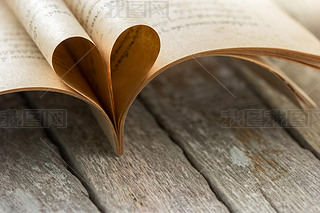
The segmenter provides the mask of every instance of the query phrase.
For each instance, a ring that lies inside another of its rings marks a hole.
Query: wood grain
[[[311,151],[320,159],[320,125],[319,108],[313,112],[309,111],[306,113],[299,113],[299,117],[293,116],[288,116],[288,113],[279,114],[279,119],[281,119],[287,123],[287,130],[302,146]],[[262,69],[260,67],[250,68],[244,64],[239,63],[239,61],[233,61],[231,64],[232,69],[236,70],[242,77],[244,77],[251,86],[265,101],[272,109],[279,109],[283,111],[292,110],[296,111],[300,109],[289,100],[274,89],[262,79],[256,76],[254,70]],[[312,68],[280,60],[273,60],[274,65],[283,71],[287,75],[309,95],[315,103],[317,103],[320,107],[320,72]],[[311,122],[310,125],[303,125],[307,122]]]
[[[320,212],[320,161],[309,151],[302,148],[281,128],[262,128],[221,128],[225,121],[221,116],[221,112],[230,109],[246,110],[267,109],[260,99],[241,78],[237,77],[229,68],[213,58],[198,59],[201,65],[193,60],[171,69],[165,74],[157,79],[142,92],[142,99],[157,118],[159,123],[168,131],[171,136],[183,149],[186,155],[197,169],[205,176],[213,190],[228,207],[233,212]]]
[[[115,156],[98,125],[86,105],[79,101],[69,97],[56,94],[46,94],[42,99],[38,98],[43,94],[28,94],[29,99],[39,108],[48,108],[55,107],[68,109],[68,129],[51,129],[51,134],[64,152],[64,156],[83,182],[96,205],[104,212],[222,212],[228,212],[227,208],[218,200],[201,174],[195,170],[185,157],[181,149],[171,141],[168,135],[158,126],[153,118],[137,100],[129,114],[126,126],[125,147],[125,155],[119,158]]]
[[[12,128],[3,128],[6,121],[2,118],[10,119],[10,115],[15,116],[14,112],[12,111],[7,114],[8,110],[17,110],[25,109],[26,106],[19,94],[1,96],[1,104],[0,108],[1,112],[0,145],[0,212],[83,212],[99,212],[95,205],[89,200],[87,192],[78,179],[67,170],[67,166],[60,156],[58,150],[47,138],[42,129]],[[14,118],[21,118],[19,115]]]

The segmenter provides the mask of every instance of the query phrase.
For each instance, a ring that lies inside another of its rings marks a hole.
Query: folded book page
[[[99,52],[87,34],[80,25],[63,1],[55,0],[45,0],[41,1],[35,0],[7,0],[8,4],[11,8],[42,53],[50,65],[62,80],[69,86],[80,93],[80,94],[102,106],[108,113],[111,118],[113,114],[113,101],[111,89],[111,79],[110,75],[104,67],[103,61]]]
[[[78,97],[79,95],[63,83],[59,78],[52,70],[48,63],[22,26],[7,6],[4,1],[0,1],[0,77],[0,92],[1,94],[24,90],[34,90],[39,89],[51,91],[61,91]]]
[[[45,17],[53,17],[49,15],[54,12],[41,10],[44,17],[39,17],[31,11],[31,6],[27,4],[33,1],[26,1],[26,4],[21,4],[25,1],[10,1],[11,6],[17,10],[22,6],[28,8],[27,13],[31,16],[45,22],[41,23],[29,23],[27,18],[21,15],[21,19],[25,21],[25,26],[22,26],[4,1],[0,1],[0,53],[1,57],[0,70],[0,93],[2,94],[21,91],[42,90],[44,93],[53,91],[70,95],[80,99],[88,103],[104,123],[104,130],[111,144],[115,146],[116,140],[115,133],[112,122],[101,105],[93,92],[83,77],[79,74],[77,66],[69,72],[76,73],[68,76],[69,73],[65,75],[68,83],[72,88],[66,85],[65,77],[59,76],[53,71],[52,67],[59,66],[71,66],[64,64],[72,61],[69,54],[64,56],[64,61],[58,57],[59,61],[54,59],[56,49],[55,44],[59,46],[60,43],[66,39],[70,39],[66,35],[60,32],[58,28],[54,29],[56,23],[46,22]],[[36,13],[41,8],[56,8],[54,4],[38,7],[33,4]],[[25,30],[28,26],[31,33],[32,31],[33,41]],[[46,25],[42,28],[40,26],[44,24]],[[40,1],[45,2],[49,3],[49,1]],[[67,80],[71,78],[69,83]],[[53,1],[56,3],[60,1]],[[38,47],[34,44],[37,43]],[[55,69],[61,69],[60,67]]]
[[[128,1],[115,1],[105,0],[97,1],[75,0],[65,0],[66,3],[77,18],[79,22],[96,44],[102,55],[111,73],[116,112],[116,116],[118,119],[129,99],[133,97],[148,74],[158,56],[160,49],[160,42],[158,34],[151,27],[146,25],[147,23],[144,17],[128,17],[126,5],[131,3]],[[145,4],[146,2],[142,1],[139,3]],[[137,3],[137,1],[130,2]]]

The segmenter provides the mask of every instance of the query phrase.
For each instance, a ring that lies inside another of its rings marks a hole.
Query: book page
[[[66,94],[82,100],[90,105],[97,118],[101,124],[102,128],[111,144],[116,148],[117,138],[111,121],[108,116],[100,106],[93,100],[86,98],[79,94],[64,83],[61,79],[52,69],[43,55],[14,15],[13,14],[4,1],[0,1],[0,95],[4,94],[23,91],[43,91],[41,98],[47,94],[47,92],[56,92]],[[94,97],[93,93],[88,95]]]
[[[19,22],[6,5],[4,1],[0,1],[0,94],[9,93],[15,91],[26,90],[43,89],[49,91],[61,91],[76,96],[76,93],[62,82],[59,78],[52,70],[48,63],[37,47],[35,45]]]
[[[276,7],[271,1],[265,0],[246,0],[242,1],[232,0],[227,1],[217,0],[179,0],[175,1],[170,1],[169,9],[169,16],[162,18],[157,17],[153,18],[151,25],[159,32],[162,43],[161,52],[153,71],[155,71],[179,59],[194,55],[200,52],[209,52],[213,50],[218,50],[215,52],[240,52],[244,54],[261,55],[267,55],[281,57],[287,57],[296,60],[298,56],[302,57],[311,54],[318,56],[320,53],[320,44],[319,40]],[[320,58],[314,56],[315,60]]]
[[[7,0],[6,2],[11,8],[42,53],[50,65],[63,82],[87,98],[102,106],[112,120],[114,117],[114,107],[112,95],[111,80],[110,74],[107,70],[99,52],[91,40],[62,0]]]
[[[304,1],[298,0],[274,0],[276,3],[290,15],[298,21],[304,26],[312,32],[319,38],[320,38],[320,28],[319,26],[320,14],[319,10],[320,6],[320,0],[302,0]]]

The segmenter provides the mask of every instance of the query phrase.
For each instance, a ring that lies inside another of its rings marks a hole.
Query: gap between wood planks
[[[29,111],[24,100],[20,94],[7,94],[2,97],[1,110],[2,117],[7,114],[6,120],[2,119],[1,123],[0,156],[0,165],[1,169],[0,178],[0,211],[5,212],[34,212],[51,211],[82,212],[86,211],[97,212],[96,206],[88,199],[88,193],[77,178],[68,171],[65,163],[57,153],[57,149],[54,145],[47,141],[46,135],[43,130],[29,127],[39,126],[38,119],[26,120],[24,119],[33,115],[34,111]],[[44,139],[41,142],[40,138]]]
[[[86,189],[87,195],[85,194],[97,208],[100,212],[104,212],[100,209],[99,205],[97,205],[95,201],[91,196],[88,189],[89,187],[80,174],[75,171],[70,165],[70,160],[68,156],[64,151],[64,150],[61,145],[57,140],[56,135],[49,129],[51,128],[44,128],[44,131],[47,136],[48,140],[49,138],[49,143],[51,143],[57,147],[57,153],[56,153],[66,164],[68,171],[79,180],[85,189]],[[39,109],[39,108],[35,102],[25,93],[20,93],[20,94],[22,98],[25,102],[27,108],[32,109]],[[43,120],[40,121],[43,122]]]
[[[199,173],[207,182],[211,190],[215,195],[219,201],[223,203],[228,209],[231,213],[232,212],[230,208],[228,206],[220,196],[219,191],[218,191],[212,187],[212,186],[205,175],[202,172],[194,163],[194,161],[190,159],[190,156],[185,151],[181,145],[173,138],[169,131],[167,131],[167,130],[159,120],[157,117],[157,116],[150,108],[147,103],[144,102],[143,98],[139,97],[138,98],[138,99],[143,105],[148,112],[154,117],[157,124],[162,130],[168,133],[169,137],[173,143],[174,143],[182,150],[185,157],[189,162]]]

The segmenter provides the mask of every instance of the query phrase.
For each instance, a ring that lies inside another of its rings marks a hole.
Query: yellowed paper
[[[61,79],[61,80],[87,98],[102,106],[112,119],[114,116],[114,111],[112,94],[110,73],[106,69],[103,61],[99,52],[89,37],[62,0],[8,0],[6,1],[40,50],[51,66]]]
[[[319,10],[320,6],[320,0],[274,0],[278,5],[299,22],[308,29],[312,32],[319,38],[320,38],[320,28],[319,26],[320,14]]]
[[[87,102],[92,108],[94,112],[103,124],[102,126],[111,144],[115,145],[116,141],[115,134],[112,123],[102,108],[93,101],[79,94],[64,83],[58,75],[54,72],[45,58],[16,18],[7,6],[4,1],[0,1],[0,94],[4,94],[22,91],[44,91],[43,96],[48,92],[58,92],[72,96]]]

